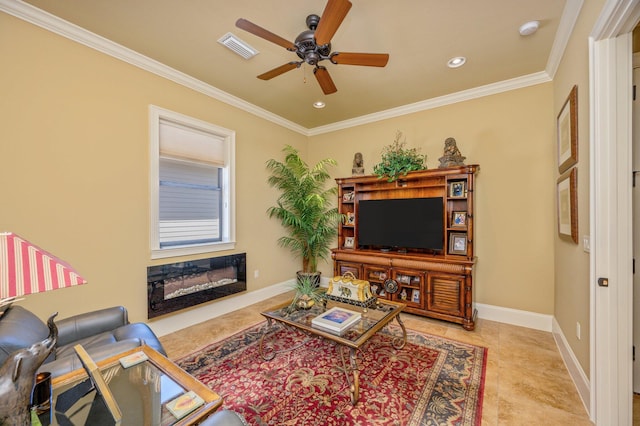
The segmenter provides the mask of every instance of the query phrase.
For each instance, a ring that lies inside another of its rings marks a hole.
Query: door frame
[[[590,375],[591,379],[591,417],[597,425],[632,425],[632,323],[633,314],[632,263],[632,194],[631,190],[632,104],[632,46],[631,33],[640,16],[640,0],[607,0],[589,38],[590,118],[590,212],[591,216],[590,231],[593,241],[590,261],[591,327]],[[608,278],[608,288],[598,285],[598,278]]]

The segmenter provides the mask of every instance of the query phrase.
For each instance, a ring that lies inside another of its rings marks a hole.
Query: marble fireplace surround
[[[226,256],[151,266],[147,268],[148,315],[149,319],[187,308],[236,293],[246,291],[246,253],[240,253]]]

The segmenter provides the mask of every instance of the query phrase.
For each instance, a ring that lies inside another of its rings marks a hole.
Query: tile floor
[[[403,321],[408,328],[478,345],[488,347],[488,352],[483,409],[483,425],[571,425],[576,426],[592,424],[561,358],[551,333],[479,319],[473,332],[465,331],[461,326],[403,313]],[[165,336],[160,339],[172,360],[188,354],[210,343],[224,338],[264,319],[259,313],[276,304],[286,302],[292,295],[283,294],[237,311]]]

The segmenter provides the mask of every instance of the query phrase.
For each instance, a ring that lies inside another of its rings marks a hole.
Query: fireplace
[[[246,253],[232,255],[147,267],[148,313],[148,319],[183,309],[246,290]]]

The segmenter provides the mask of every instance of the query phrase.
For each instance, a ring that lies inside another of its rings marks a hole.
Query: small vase
[[[296,304],[299,309],[305,309],[303,310],[310,309],[314,304],[314,300],[310,297],[307,295],[301,295],[298,300]]]

